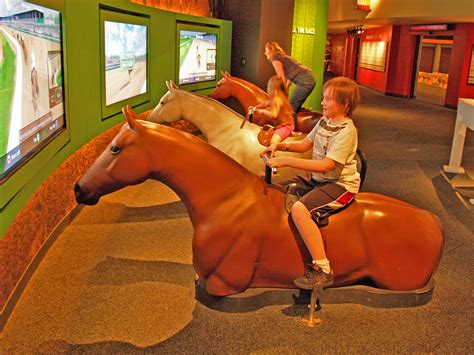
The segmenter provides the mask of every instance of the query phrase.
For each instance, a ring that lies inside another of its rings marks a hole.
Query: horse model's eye
[[[112,147],[111,145],[110,152],[112,154],[118,154],[120,152],[120,148],[117,146],[113,145]]]
[[[165,101],[163,100],[159,102],[161,103],[159,104],[164,105],[165,103]]]

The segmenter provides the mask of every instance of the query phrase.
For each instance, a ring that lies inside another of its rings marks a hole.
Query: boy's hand
[[[277,168],[286,166],[286,157],[273,157],[269,160],[268,160],[266,164],[272,168]]]

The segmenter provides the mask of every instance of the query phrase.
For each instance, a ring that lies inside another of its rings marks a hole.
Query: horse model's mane
[[[208,96],[204,96],[194,92],[186,91],[188,90],[177,89],[178,93],[184,96],[188,96],[191,98],[197,99],[197,100],[205,102],[209,105],[214,106],[220,110],[229,112],[231,119],[235,119],[239,121],[239,122],[243,120],[243,116],[231,108],[220,102]]]

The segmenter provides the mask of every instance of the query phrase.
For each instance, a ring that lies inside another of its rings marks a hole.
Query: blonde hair
[[[286,53],[281,46],[277,42],[273,41],[269,41],[265,43],[265,48],[268,48],[272,53],[277,54],[283,55],[286,54]]]
[[[355,81],[345,77],[337,77],[327,81],[323,86],[323,92],[329,89],[329,93],[334,100],[343,108],[345,116],[352,117],[353,113],[357,107],[359,103],[360,99],[360,93],[359,88]]]
[[[278,117],[282,123],[289,123],[293,122],[293,109],[288,100],[287,88],[284,81],[280,76],[274,75],[269,80],[267,86],[267,92],[269,95],[270,106],[269,110],[273,116]]]
[[[274,75],[269,80],[267,84],[267,93],[273,92],[272,96],[279,95],[283,95],[287,97],[287,95],[288,95],[286,86],[283,80],[280,76]]]

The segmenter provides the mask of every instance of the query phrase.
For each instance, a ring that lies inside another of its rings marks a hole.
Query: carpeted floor
[[[359,128],[360,146],[368,158],[368,172],[363,190],[385,194],[408,202],[437,214],[444,225],[446,238],[443,257],[435,278],[435,288],[431,301],[419,307],[378,308],[360,304],[325,303],[319,315],[323,322],[319,327],[311,328],[302,324],[300,317],[308,311],[305,305],[282,301],[278,291],[269,291],[270,296],[256,295],[250,303],[235,301],[231,307],[221,307],[201,301],[196,293],[191,252],[192,226],[183,205],[170,189],[155,180],[108,195],[96,206],[84,208],[58,238],[36,271],[13,312],[0,338],[0,353],[142,353],[147,352],[170,353],[376,353],[388,352],[401,353],[429,352],[444,353],[470,353],[474,352],[473,329],[473,261],[474,207],[469,211],[456,196],[453,190],[440,173],[440,168],[448,163],[456,111],[416,101],[385,96],[362,87],[363,100],[354,118]],[[474,178],[474,134],[469,130],[465,145],[463,165]]]

